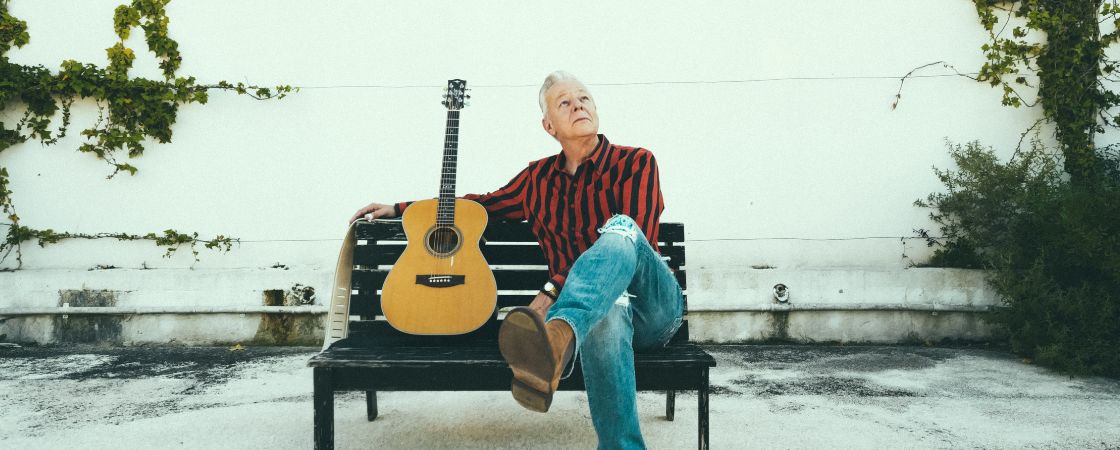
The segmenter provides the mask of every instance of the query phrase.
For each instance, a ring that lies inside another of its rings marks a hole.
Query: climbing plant
[[[10,62],[7,51],[29,44],[30,40],[27,23],[9,14],[9,0],[0,0],[0,111],[17,111],[18,120],[14,125],[0,121],[0,153],[14,145],[34,140],[46,145],[54,144],[67,135],[71,119],[71,106],[78,100],[93,101],[99,109],[99,119],[79,133],[86,139],[77,150],[105,161],[112,169],[109,180],[122,171],[134,176],[139,169],[122,159],[142,156],[148,142],[169,143],[180,105],[207,102],[210,91],[229,91],[259,100],[282,99],[294,90],[291,86],[262,87],[223,81],[212,84],[199,84],[194,77],[176,75],[183,59],[177,42],[169,36],[169,19],[165,8],[171,0],[135,0],[117,7],[113,13],[113,24],[118,41],[106,50],[108,64],[104,67],[72,60],[63,61],[56,72],[41,65],[23,65]],[[189,245],[197,262],[199,242],[207,248],[228,251],[235,239],[221,235],[208,240],[198,239],[198,233],[187,234],[172,229],[140,235],[121,233],[88,234],[35,229],[21,225],[9,186],[9,172],[0,166],[0,207],[8,220],[8,232],[0,247],[0,262],[5,261],[12,251],[16,252],[17,268],[22,267],[20,244],[35,238],[41,247],[67,239],[115,238],[121,240],[148,240],[167,249],[164,256],[168,257],[183,245]],[[163,80],[154,80],[128,75],[137,54],[124,44],[136,28],[142,29],[148,49],[158,58]]]
[[[1003,89],[1003,104],[1017,107],[1023,104],[1041,105],[1044,119],[1055,125],[1057,138],[1064,158],[1064,168],[1074,186],[1091,186],[1098,182],[1104,169],[1096,150],[1094,135],[1105,131],[1106,127],[1120,127],[1120,116],[1110,111],[1120,104],[1120,96],[1105,83],[1120,81],[1117,77],[1118,61],[1107,56],[1106,49],[1120,39],[1120,4],[1101,0],[974,0],[982,27],[989,33],[989,41],[981,47],[986,59],[976,79]],[[1017,86],[1031,86],[1031,82],[1021,72],[1032,72],[1038,75],[1037,100],[1029,101],[1019,94]],[[1112,29],[1102,34],[1101,24],[1110,24]],[[1011,27],[1009,37],[1007,28],[1014,19],[1020,23]]]
[[[930,238],[930,245],[939,245],[931,264],[988,269],[988,281],[1008,307],[992,317],[1006,329],[1012,349],[1027,358],[1066,372],[1120,376],[1120,275],[1120,153],[1115,145],[1097,147],[1094,136],[1120,126],[1120,115],[1113,112],[1120,103],[1120,97],[1108,84],[1116,81],[1117,63],[1105,51],[1120,39],[1120,8],[1115,1],[1089,0],[972,0],[989,39],[981,48],[986,60],[974,79],[1002,89],[1004,105],[1041,107],[1042,120],[1053,124],[1058,148],[1047,148],[1036,137],[1028,149],[1018,148],[1008,161],[1000,161],[993,150],[974,143],[949,147],[957,170],[935,170],[946,189],[915,203],[934,210],[930,217],[940,227],[944,240]],[[1028,99],[1019,91],[1036,87],[1036,98]]]

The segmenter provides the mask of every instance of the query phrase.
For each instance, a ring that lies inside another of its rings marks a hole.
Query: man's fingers
[[[392,214],[392,206],[376,204],[371,204],[366,207],[361,209],[354,215],[350,219],[349,223],[352,224],[358,219],[364,217],[367,221],[372,221],[377,218],[386,217]]]

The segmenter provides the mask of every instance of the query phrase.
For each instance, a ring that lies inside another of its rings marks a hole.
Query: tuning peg
[[[470,99],[471,97],[470,95],[466,95],[464,96],[466,99]]]

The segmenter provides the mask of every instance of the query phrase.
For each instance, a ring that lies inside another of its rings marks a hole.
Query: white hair
[[[546,93],[555,83],[562,81],[573,81],[582,85],[583,84],[577,77],[572,74],[562,70],[557,70],[548,75],[541,86],[539,93],[539,103],[542,113],[546,113]]]

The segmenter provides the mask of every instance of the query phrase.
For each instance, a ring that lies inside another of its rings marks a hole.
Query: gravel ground
[[[1120,380],[1068,377],[1025,363],[1007,353],[990,349],[878,346],[751,345],[706,347],[720,364],[712,371],[711,448],[1069,448],[1120,449]],[[0,449],[93,448],[273,448],[312,448],[311,369],[305,366],[315,348],[258,347],[245,349],[181,347],[28,347],[0,349]],[[367,423],[360,392],[336,396],[336,447],[344,448],[593,448],[596,443],[584,393],[560,392],[548,416],[523,411],[505,392],[388,392],[379,394],[380,418]],[[676,421],[663,419],[664,396],[656,393],[639,394],[643,432],[650,448],[693,448],[696,444],[696,395],[678,394]]]

